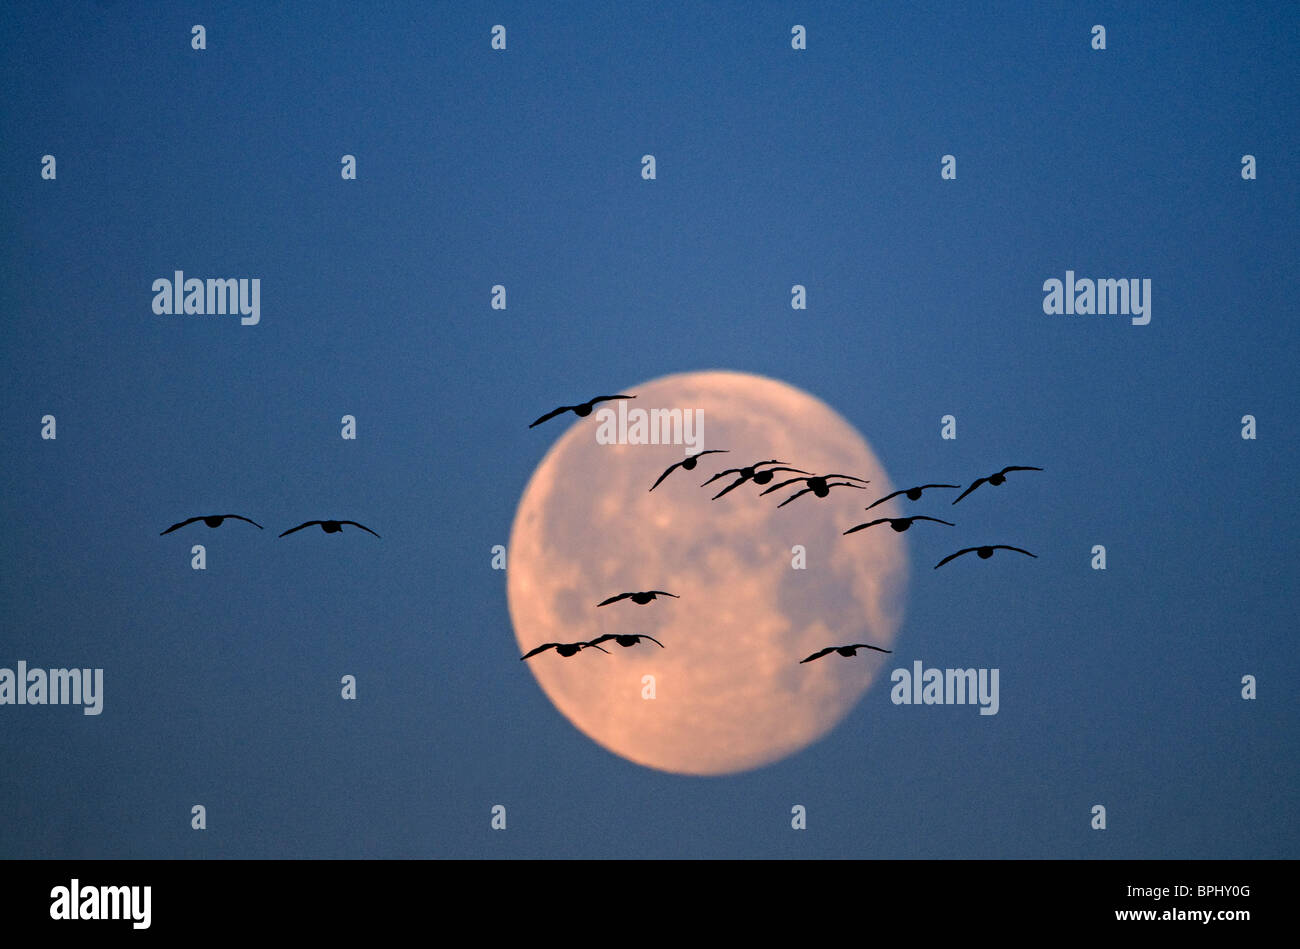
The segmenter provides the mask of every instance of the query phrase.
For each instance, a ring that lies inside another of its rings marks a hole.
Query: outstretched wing
[[[534,427],[564,412],[572,410],[575,406],[560,406],[531,423],[529,427]]]
[[[683,462],[677,462],[666,469],[659,477],[649,490],[652,491],[674,470],[680,466]]]
[[[874,502],[865,509],[868,510],[895,497],[906,493],[907,491],[913,489],[903,489],[894,492],[881,498]],[[878,521],[872,523],[879,523]]]
[[[340,524],[345,524],[359,527],[377,537],[381,536],[369,528],[357,522],[349,520],[343,520],[338,522]]]
[[[584,646],[589,647],[598,648],[599,644],[616,638],[616,634],[605,634],[584,644]]]
[[[706,450],[699,452],[690,457],[697,459],[702,456],[707,454],[714,453],[729,453],[730,450]]]
[[[887,518],[880,518],[867,523],[860,524],[845,531],[842,533],[845,535],[883,523],[892,522],[893,519]]]
[[[553,648],[561,644],[551,642],[553,643],[547,643],[537,647],[520,657],[521,661],[530,658],[535,655],[548,649]]]
[[[812,491],[812,488],[806,488],[797,492],[778,505],[778,508],[782,507],[801,496]]]
[[[323,522],[319,520],[312,520],[290,529],[279,535],[279,537],[283,537],[307,527],[315,525],[321,525]]]
[[[637,396],[633,396],[618,394],[620,395],[609,395],[596,397],[590,400],[586,404],[589,406],[593,406],[599,402],[624,399],[633,399]]]
[[[663,644],[653,637],[646,634],[638,634],[638,639],[647,639],[663,648]]]
[[[828,481],[833,478],[841,478],[853,481],[857,481],[863,483],[863,484],[870,483],[869,480],[843,474],[835,473],[825,475],[824,478]]]
[[[975,489],[988,480],[987,478],[981,477],[975,481],[952,502],[954,505],[975,490]]]
[[[261,525],[250,519],[239,515],[229,514],[222,517],[229,519],[236,519],[247,522],[260,529],[263,529]]]
[[[656,590],[652,591],[646,591],[657,595],[661,595],[668,596],[676,598],[680,598],[678,595],[672,594],[665,591]]]
[[[621,594],[611,597],[597,604],[597,607],[602,607],[632,596],[631,592],[626,592]]]
[[[977,550],[978,548],[971,547],[963,549],[946,557],[937,564],[934,569],[937,569],[945,564],[958,557],[967,553]]]
[[[858,643],[860,644],[854,644],[853,648],[866,648],[884,653],[892,653],[892,650],[883,649],[883,648],[868,644]]]
[[[181,522],[174,524],[159,534],[162,536],[172,532],[190,524],[203,519],[203,516],[196,516]]]
[[[820,658],[830,653],[835,651],[837,647],[832,646],[824,648],[820,651],[815,653],[800,661],[800,664],[806,663]]]
[[[743,470],[739,468],[734,468],[721,471],[712,476],[705,482],[700,485],[702,487],[706,486],[716,480],[728,474],[738,474]]]
[[[1037,559],[1037,556],[1027,551],[1017,547],[1006,545],[993,545],[994,549],[1006,549],[1016,551],[1034,558]]]
[[[854,484],[850,482],[830,482],[826,485],[828,489],[832,487],[840,486],[853,487],[857,489],[865,490],[865,485]]]
[[[933,517],[922,515],[914,515],[911,519],[912,521],[921,520],[932,521],[947,525],[948,526],[955,526],[955,524]]]
[[[1037,471],[1045,470],[1041,467],[1023,466],[1009,466],[1002,469],[1001,474],[1005,474],[1012,471],[1030,470]]]
[[[741,477],[726,487],[717,494],[713,496],[712,500],[716,500],[732,490],[745,483],[748,479]]]
[[[795,483],[807,481],[809,478],[794,478],[770,486],[760,493],[761,496],[768,494]]]

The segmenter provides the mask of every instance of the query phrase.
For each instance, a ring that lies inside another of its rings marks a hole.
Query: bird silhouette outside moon
[[[575,405],[560,406],[535,420],[529,427],[533,428],[565,412],[571,411],[580,418],[585,418],[591,414],[595,405],[604,401],[634,399],[636,395],[618,395],[598,396],[586,402]]]
[[[736,773],[777,761],[822,738],[853,709],[881,670],[876,662],[797,662],[832,641],[891,647],[902,613],[908,575],[907,544],[891,532],[868,531],[845,539],[840,533],[861,506],[853,491],[836,491],[792,517],[748,491],[737,491],[727,504],[713,504],[708,490],[646,490],[661,470],[662,446],[598,443],[587,426],[575,425],[560,433],[535,469],[518,504],[508,546],[507,599],[520,655],[545,642],[620,643],[610,625],[635,612],[641,648],[619,648],[595,661],[531,661],[523,664],[558,710],[581,732],[614,754],[662,771],[700,775]],[[711,371],[670,375],[632,388],[643,408],[700,410],[715,443],[727,445],[733,458],[764,459],[746,480],[782,459],[811,471],[850,472],[887,493],[891,479],[862,436],[823,401],[782,382],[745,373]],[[657,604],[593,609],[601,594],[644,590],[650,577],[655,589],[674,593],[671,610]],[[884,516],[901,514],[892,501],[876,509]]]
[[[377,533],[369,528],[357,522],[349,520],[312,520],[285,531],[278,536],[283,537],[310,526],[319,525],[324,533],[341,533],[343,524],[357,527],[379,537]]]
[[[250,519],[239,515],[229,514],[225,515],[218,515],[196,516],[172,525],[160,533],[160,537],[201,520],[208,528],[217,528],[227,519],[234,519],[247,522],[259,529],[263,529],[261,525]]]
[[[867,511],[880,504],[899,496],[905,495],[908,500],[915,501],[920,500],[925,490],[937,488],[960,489],[962,485],[946,484],[927,484],[895,491],[881,498],[866,507]]]
[[[1007,473],[1014,471],[1042,471],[1042,467],[1024,466],[1007,466],[1000,471],[986,477],[978,478],[951,503],[955,505],[970,494],[983,484],[987,483],[995,486],[999,486],[1005,483]]]
[[[980,559],[986,560],[992,557],[995,550],[1002,549],[1014,551],[1033,558],[1038,556],[1018,547],[1006,545],[985,545],[985,546],[965,548],[954,553],[942,559],[933,569],[937,569],[955,559],[968,553],[975,552]]]

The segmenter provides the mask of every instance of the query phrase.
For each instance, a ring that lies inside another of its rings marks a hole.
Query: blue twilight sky
[[[0,857],[336,857],[391,856],[1298,857],[1295,439],[1299,12],[1294,4],[998,4],[735,3],[9,4],[0,9],[4,336],[0,352],[0,667],[103,667],[104,711],[0,705]],[[1000,668],[1000,711],[891,705],[884,677],[828,738],[777,764],[729,778],[680,778],[609,754],[567,724],[518,660],[501,573],[489,567],[532,470],[568,422],[529,431],[526,423],[549,408],[681,370],[755,371],[811,391],[860,429],[899,487],[1032,463],[1048,469],[970,507],[972,533],[1013,523],[1035,569],[936,574],[917,558],[892,663]],[[261,278],[261,321],[153,314],[151,283],[174,272]],[[1152,321],[1044,315],[1042,282],[1066,273],[1152,280]],[[318,517],[353,517],[383,534],[277,539],[280,529]],[[173,521],[219,510],[252,515],[267,532],[238,524],[158,536]],[[508,804],[509,830],[488,829],[492,804]],[[341,674],[358,676],[359,700],[339,699]],[[208,545],[208,570],[189,569],[193,542]],[[191,804],[207,806],[209,830],[190,830]],[[939,439],[941,415],[958,417],[958,440]],[[1088,829],[1094,803],[1108,807],[1108,830]],[[794,803],[808,807],[808,831],[789,828]],[[358,417],[357,441],[338,437],[343,414]],[[1108,570],[1088,568],[1095,543],[1107,545]],[[341,155],[357,156],[358,180],[341,180]],[[793,284],[808,287],[808,310],[790,309]],[[1258,180],[1241,179],[1241,155],[1257,156]],[[957,156],[957,180],[940,180],[942,155]],[[496,283],[508,286],[508,310],[488,306]],[[1240,698],[1244,674],[1258,676],[1258,700]],[[790,49],[794,23],[807,27],[808,50]],[[1258,439],[1240,438],[1242,415],[1257,416]],[[658,180],[640,178],[644,153],[656,155]],[[207,27],[207,50],[190,49],[194,23]],[[508,27],[506,51],[488,45],[496,23]],[[44,414],[57,417],[57,440],[39,437]],[[1089,48],[1096,23],[1107,27],[1107,50]],[[40,177],[44,154],[56,156],[57,180]]]

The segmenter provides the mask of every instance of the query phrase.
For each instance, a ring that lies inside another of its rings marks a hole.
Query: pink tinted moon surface
[[[864,642],[892,649],[908,577],[904,536],[883,525],[843,537],[844,529],[867,520],[901,513],[892,500],[866,513],[863,507],[893,490],[881,462],[854,428],[819,399],[782,382],[746,373],[711,371],[673,375],[626,389],[628,409],[673,409],[702,413],[702,449],[729,449],[729,453],[704,455],[692,472],[678,467],[652,493],[648,490],[665,468],[691,453],[681,444],[598,444],[601,408],[617,413],[619,402],[601,403],[588,419],[567,414],[545,424],[568,427],[537,467],[519,502],[508,547],[507,600],[521,655],[542,643],[589,641],[605,633],[646,633],[661,641],[622,648],[612,641],[566,659],[551,649],[524,662],[556,707],[585,735],[621,757],[663,771],[696,775],[732,774],[777,761],[821,738],[847,714],[893,657],[863,649],[851,659],[834,654],[804,665],[799,660],[827,646]],[[712,498],[731,478],[701,488],[702,481],[724,468],[736,468],[775,458],[816,474],[843,473],[871,480],[866,489],[833,488],[825,499],[809,493],[779,510],[777,505],[803,484],[760,497],[761,488],[747,483],[714,502]],[[638,606],[629,600],[597,608],[597,603],[616,593],[650,590],[679,594]],[[805,549],[806,568],[795,569],[796,547]]]

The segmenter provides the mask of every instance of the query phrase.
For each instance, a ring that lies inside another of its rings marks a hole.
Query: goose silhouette
[[[812,492],[817,498],[826,498],[831,487],[842,486],[864,489],[868,481],[857,477],[840,474],[829,474],[795,478],[773,485],[762,492],[760,496],[774,492],[795,483],[804,482],[807,486],[789,497],[777,507],[782,507],[806,493]],[[849,479],[845,481],[835,482],[830,480],[836,478]],[[854,481],[862,483],[854,485]]]
[[[727,469],[716,474],[701,485],[703,487],[729,474],[737,474],[737,479],[727,486],[711,499],[716,500],[750,480],[759,485],[769,483],[777,471],[789,471],[807,474],[800,469],[785,467],[787,463],[777,460],[769,460],[760,462],[741,468]],[[760,471],[759,468],[767,465],[783,466]]]
[[[976,552],[980,559],[988,559],[993,556],[993,551],[997,549],[1005,549],[1019,552],[1036,559],[1037,555],[1017,547],[1006,545],[985,545],[985,546],[966,548],[958,551],[946,557],[937,564],[934,569],[938,568],[962,555],[972,552]]]
[[[561,406],[542,416],[529,425],[530,429],[567,411],[571,411],[581,418],[589,416],[593,410],[595,404],[605,401],[636,398],[636,396],[622,395],[608,395],[596,397],[586,402],[575,405]]]
[[[1041,467],[1023,466],[1008,466],[998,472],[986,477],[978,478],[952,502],[954,505],[964,498],[985,482],[995,486],[1001,486],[1006,480],[1006,474],[1012,471],[1043,471]]]
[[[646,634],[605,634],[585,644],[598,648],[600,643],[613,640],[623,647],[630,647],[635,645],[645,638],[664,649],[663,644],[653,637]]]
[[[376,532],[355,521],[347,520],[312,520],[285,531],[278,536],[283,537],[310,526],[319,525],[325,533],[338,533],[342,531],[342,525],[348,525],[355,526],[370,533],[377,537],[381,537]]]
[[[197,521],[203,521],[208,528],[217,528],[227,519],[235,519],[247,522],[259,529],[263,529],[261,525],[250,519],[239,515],[229,514],[225,515],[209,515],[192,517],[184,521],[174,524],[160,533],[161,537]]]
[[[673,471],[680,467],[684,470],[690,471],[695,469],[699,458],[704,455],[712,453],[726,453],[730,450],[707,450],[700,452],[670,466],[663,472],[649,490],[652,491]]]
[[[925,490],[936,488],[960,489],[961,485],[943,484],[926,484],[896,491],[877,500],[865,508],[868,510],[895,497],[905,494],[909,500],[915,501],[920,499]]]
[[[610,597],[596,605],[600,607],[614,603],[624,599],[630,598],[634,604],[645,605],[660,596],[667,596],[675,598],[681,598],[665,591],[654,590],[656,591],[626,592]]]
[[[852,657],[856,655],[858,649],[866,648],[884,653],[892,653],[892,651],[868,644],[851,644],[853,645],[827,647],[801,660],[799,664],[810,662],[816,660],[833,652],[845,657]]]
[[[923,515],[914,515],[914,516],[894,518],[881,518],[855,526],[843,532],[844,536],[883,523],[889,523],[893,530],[900,533],[909,529],[915,521],[921,520],[937,522],[949,526],[956,526],[950,522]]]
[[[583,649],[588,647],[595,648],[604,653],[608,651],[593,643],[578,642],[576,643],[547,643],[537,647],[520,657],[521,661],[528,659],[546,650],[554,648],[559,655],[566,658],[574,655]]]

